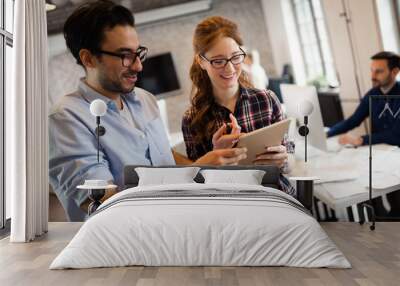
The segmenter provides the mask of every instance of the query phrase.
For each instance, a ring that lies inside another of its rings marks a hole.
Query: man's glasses
[[[127,67],[131,66],[136,60],[138,57],[142,63],[143,62],[144,62],[146,58],[148,50],[146,47],[140,46],[135,53],[117,53],[101,50],[97,51],[99,52],[97,53],[104,54],[120,58],[122,62],[122,66]]]
[[[246,53],[240,48],[238,49],[240,49],[242,53],[238,54],[235,55],[228,59],[215,59],[211,60],[207,59],[204,55],[200,55],[200,57],[209,62],[214,68],[219,69],[223,68],[230,62],[234,65],[236,65],[241,64],[244,60],[246,56]]]

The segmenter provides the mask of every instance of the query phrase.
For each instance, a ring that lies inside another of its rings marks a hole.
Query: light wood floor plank
[[[296,285],[314,286],[327,285],[396,286],[400,285],[400,223],[390,222],[377,224],[376,231],[371,232],[367,225],[361,226],[355,223],[323,223],[322,225],[332,240],[336,243],[352,264],[353,269],[317,269],[278,267],[142,267],[144,266],[94,269],[49,271],[48,267],[55,257],[66,245],[80,228],[81,223],[50,223],[49,233],[29,244],[9,244],[8,239],[0,240],[0,286],[37,285],[65,286],[82,285],[125,285],[148,286],[178,286],[183,285],[206,286],[224,285],[235,286]]]

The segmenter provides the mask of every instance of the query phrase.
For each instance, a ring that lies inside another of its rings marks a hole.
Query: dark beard
[[[384,79],[386,80],[381,81],[373,80],[372,82],[374,87],[377,88],[385,88],[391,85],[391,79],[389,78]]]
[[[102,72],[100,72],[99,75],[99,83],[104,90],[110,91],[116,93],[126,94],[132,92],[134,88],[134,85],[132,88],[128,89],[123,88],[123,87],[120,82],[114,81],[110,79]]]

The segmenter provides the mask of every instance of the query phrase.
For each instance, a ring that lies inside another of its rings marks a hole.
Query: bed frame
[[[266,165],[260,166],[195,166],[201,168],[202,170],[207,169],[232,170],[250,170],[254,169],[267,171],[262,180],[262,185],[267,187],[278,188],[279,184],[280,171],[278,167]],[[154,166],[132,165],[127,165],[124,169],[124,189],[135,187],[138,186],[139,178],[134,168],[140,167],[161,168],[175,168],[188,167],[186,166],[175,166],[177,165],[161,166],[156,167]],[[204,183],[204,179],[199,171],[194,180],[198,183]]]
[[[279,189],[279,184],[280,170],[278,167],[271,165],[256,165],[252,166],[199,166],[202,170],[207,169],[232,170],[250,170],[254,169],[267,171],[262,180],[262,185],[266,187],[270,187],[274,188]],[[124,189],[135,187],[138,185],[139,179],[138,175],[134,169],[138,167],[157,168],[175,168],[188,167],[186,166],[169,165],[161,166],[130,165],[126,165],[124,169]],[[297,195],[296,199],[300,202],[312,213],[313,193],[312,180],[311,185],[307,188],[302,188],[298,189],[298,183],[296,187],[297,191]],[[199,171],[194,180],[198,183],[204,183],[204,179]],[[309,181],[302,181],[306,183],[309,183]]]

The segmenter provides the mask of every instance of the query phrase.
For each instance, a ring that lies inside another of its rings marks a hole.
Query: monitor
[[[299,114],[298,109],[299,104],[304,100],[308,100],[312,103],[314,108],[313,111],[309,117],[308,126],[310,131],[308,136],[309,144],[323,151],[327,151],[327,142],[326,135],[324,129],[322,117],[316,89],[314,86],[299,86],[291,84],[281,84],[280,87],[286,111],[288,117],[292,117],[297,119],[301,123],[303,123],[304,118]]]
[[[344,119],[343,111],[338,93],[330,92],[318,92],[318,96],[323,122],[325,127],[331,127],[337,123],[343,121]]]
[[[167,96],[176,94],[180,89],[180,85],[171,53],[167,52],[169,53],[165,53],[148,57],[143,63],[143,70],[138,75],[138,80],[136,86],[140,87],[152,93],[158,98],[166,97]]]
[[[281,84],[289,84],[290,82],[288,78],[271,78],[269,79],[268,88],[269,90],[273,91],[281,103],[283,103],[283,101],[280,88]]]

